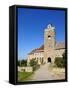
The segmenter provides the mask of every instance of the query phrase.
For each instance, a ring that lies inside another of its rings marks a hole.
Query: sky
[[[55,26],[56,30],[56,41],[59,42],[63,42],[65,39],[65,11],[53,10],[48,10],[44,9],[46,10],[40,9],[33,9],[29,8],[31,9],[25,8],[18,8],[18,60],[27,59],[27,54],[33,50],[33,49],[38,48],[42,45],[44,44],[44,29],[48,27],[46,26],[50,23],[54,25],[52,26]]]

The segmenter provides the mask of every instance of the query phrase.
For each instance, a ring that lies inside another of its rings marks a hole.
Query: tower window
[[[51,39],[51,37],[52,36],[48,35],[48,39]]]

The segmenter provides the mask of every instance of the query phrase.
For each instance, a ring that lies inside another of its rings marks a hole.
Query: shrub
[[[27,66],[27,60],[19,60],[18,62],[18,66]]]
[[[40,68],[40,65],[37,65],[33,66],[33,71],[34,71]]]
[[[31,59],[30,62],[30,66],[34,66],[37,65],[37,61],[35,59]]]
[[[33,71],[37,70],[38,68],[39,70],[40,65],[38,65],[38,63],[35,58],[34,58],[30,60],[30,66],[34,67],[33,68]]]
[[[57,57],[56,56],[55,60],[54,64],[55,63],[57,67],[64,67],[65,65],[65,59],[61,57]]]
[[[22,60],[21,62],[21,66],[27,66],[27,60]]]

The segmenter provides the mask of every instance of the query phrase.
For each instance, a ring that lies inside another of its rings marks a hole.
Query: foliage
[[[39,66],[38,63],[35,58],[34,58],[30,60],[30,66],[34,67],[33,68],[33,72],[34,71],[40,68],[40,64]]]
[[[37,65],[37,62],[34,58],[30,60],[30,66],[34,66]]]
[[[62,57],[63,55],[63,59],[65,59],[65,53],[63,53]]]
[[[18,66],[27,66],[27,60],[22,60],[20,61],[19,59],[18,64]]]
[[[27,60],[22,60],[21,62],[21,66],[27,66]]]
[[[40,65],[36,64],[38,65],[33,66],[33,71],[34,71],[40,68]]]
[[[17,65],[20,66],[20,61],[19,62],[18,60]]]
[[[57,57],[55,58],[55,62],[53,63],[55,63],[57,67],[65,67],[65,53],[63,53],[63,57]]]

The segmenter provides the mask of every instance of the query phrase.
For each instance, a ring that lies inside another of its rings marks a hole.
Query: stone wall
[[[18,71],[23,72],[33,72],[33,68],[31,67],[18,67]]]

